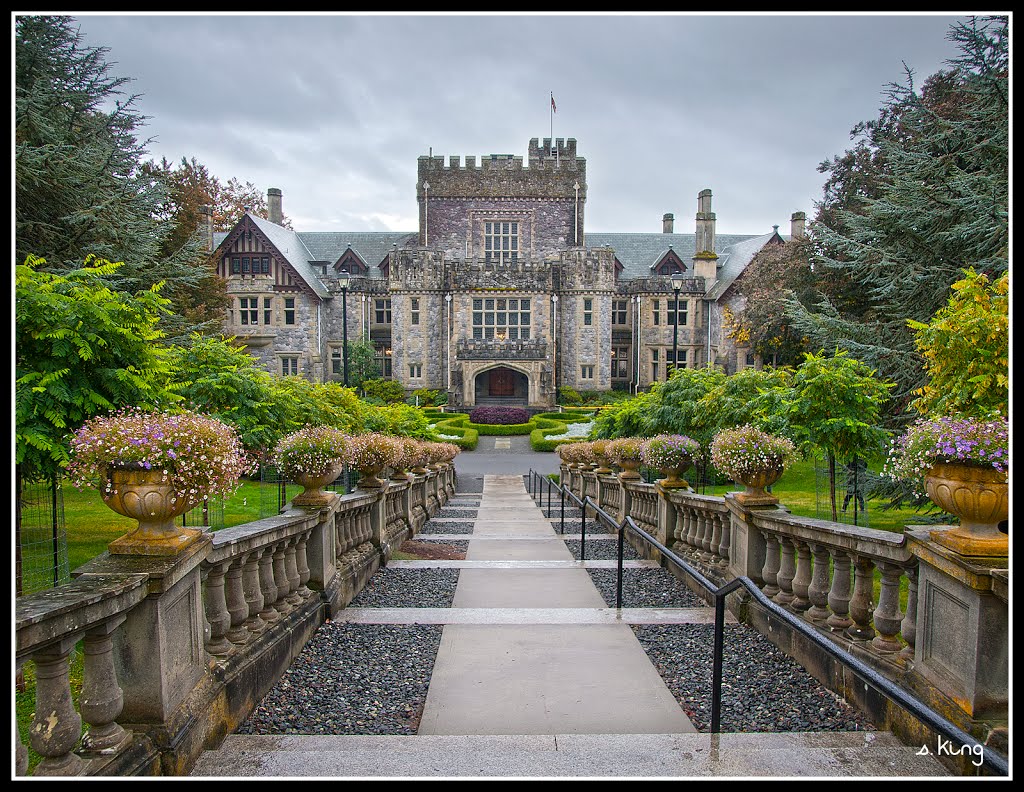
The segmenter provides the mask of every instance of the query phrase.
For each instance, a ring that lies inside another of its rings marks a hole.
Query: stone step
[[[555,778],[826,777],[859,778],[930,777],[952,775],[931,755],[920,755],[917,748],[905,746],[887,732],[835,732],[831,733],[683,734],[444,735],[334,736],[306,735],[229,735],[218,750],[204,752],[190,777],[421,778]]]

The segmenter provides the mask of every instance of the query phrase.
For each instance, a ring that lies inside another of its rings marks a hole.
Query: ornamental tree
[[[42,260],[32,255],[15,268],[16,305],[15,458],[19,476],[26,480],[54,479],[69,458],[68,436],[94,415],[124,407],[159,408],[179,399],[171,384],[171,369],[166,348],[157,342],[164,336],[157,326],[169,301],[159,296],[160,285],[131,294],[114,291],[105,284],[121,265],[88,257],[83,267],[58,274],[41,271]]]
[[[877,379],[874,370],[840,350],[828,357],[823,350],[816,354],[805,353],[805,361],[794,371],[793,382],[787,398],[789,409],[788,417],[792,434],[805,453],[815,449],[823,451],[828,459],[832,520],[837,520],[836,494],[836,461],[849,462],[858,457],[867,459],[880,456],[884,452],[889,433],[881,426],[883,410],[892,384]]]
[[[915,392],[916,398],[911,407],[924,416],[971,416],[981,418],[994,414],[1008,416],[1009,356],[1009,281],[1007,272],[993,281],[969,267],[962,279],[953,284],[946,306],[937,311],[928,323],[907,320],[915,335],[915,345],[924,358],[928,382]]]

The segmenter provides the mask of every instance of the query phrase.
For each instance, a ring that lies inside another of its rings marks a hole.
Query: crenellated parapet
[[[461,156],[422,156],[418,158],[417,201],[449,198],[545,198],[584,199],[586,189],[586,158],[576,156],[576,139],[556,139],[553,146],[551,139],[545,139],[543,149],[536,138],[530,141],[527,162],[523,157],[510,154],[493,154],[480,157],[466,155],[464,165]]]
[[[616,287],[614,250],[607,248],[596,248],[590,249],[576,248],[561,252],[559,264],[560,290],[564,292],[573,291],[584,291],[588,292],[605,291],[615,292]]]

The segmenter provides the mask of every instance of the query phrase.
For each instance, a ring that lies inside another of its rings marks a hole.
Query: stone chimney
[[[213,210],[212,206],[204,205],[199,208],[200,214],[200,221],[201,229],[204,235],[206,249],[208,253],[212,253],[214,249],[213,234],[214,236]]]
[[[806,216],[804,212],[796,212],[792,214],[791,221],[791,238],[795,240],[798,239],[803,239],[805,236],[805,230]]]
[[[717,280],[717,261],[718,257],[715,251],[715,215],[711,210],[711,203],[712,193],[710,189],[704,189],[698,195],[698,209],[696,217],[695,236],[695,253],[693,259],[693,268],[695,276],[704,278],[709,281]]]
[[[668,234],[673,233],[674,225],[674,215],[671,213],[666,213],[663,217],[663,233]]]
[[[278,188],[269,188],[267,193],[268,215],[268,220],[277,225],[281,225],[283,220],[282,203],[282,191]]]

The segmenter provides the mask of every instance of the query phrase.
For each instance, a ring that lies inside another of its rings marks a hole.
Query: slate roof
[[[696,254],[695,233],[587,233],[584,240],[587,247],[611,247],[623,268],[620,278],[624,280],[653,276],[652,267],[661,261],[670,248],[686,263]],[[752,238],[751,235],[716,235],[716,251],[720,256],[732,245]]]
[[[329,297],[329,292],[309,262],[326,262],[333,265],[349,247],[369,266],[368,277],[382,277],[377,267],[393,246],[404,247],[416,244],[417,232],[295,232],[251,214],[251,219],[287,258],[298,274],[322,297]],[[651,277],[653,268],[671,250],[687,263],[695,253],[695,233],[587,233],[584,240],[587,248],[610,247],[623,267],[620,280]],[[778,233],[774,231],[763,235],[716,235],[715,252],[719,254],[718,279],[707,296],[712,299],[719,299],[743,271],[759,250]],[[218,232],[214,237],[215,248],[228,234]]]

